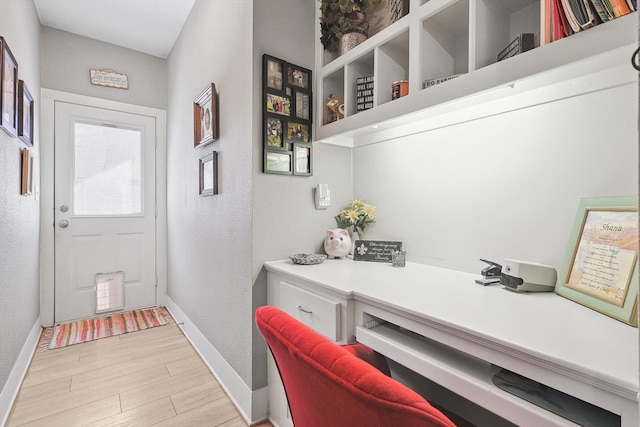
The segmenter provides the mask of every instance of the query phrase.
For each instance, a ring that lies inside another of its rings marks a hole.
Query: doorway
[[[43,89],[41,163],[42,180],[41,225],[42,256],[41,261],[41,323],[45,326],[80,319],[94,317],[98,314],[123,311],[165,304],[166,294],[166,235],[162,231],[166,225],[166,180],[163,166],[166,155],[164,127],[165,119],[164,111]]]

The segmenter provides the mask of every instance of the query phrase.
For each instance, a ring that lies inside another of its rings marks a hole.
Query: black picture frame
[[[219,138],[218,98],[215,84],[211,83],[204,90],[194,101],[193,106],[194,134],[194,148],[199,148],[208,145]]]
[[[0,36],[0,127],[11,136],[15,137],[18,133],[18,64],[9,47],[5,39]]]
[[[18,89],[18,123],[17,136],[27,145],[33,147],[34,145],[34,99],[29,90],[26,84],[23,80],[19,80]]]
[[[199,196],[208,196],[218,194],[218,155],[217,151],[212,151],[212,152],[204,156],[199,159]]]
[[[263,143],[264,161],[263,172],[268,173],[305,176],[312,176],[312,166],[302,168],[300,164],[306,162],[310,165],[312,157],[313,121],[312,72],[308,69],[289,63],[284,60],[264,53],[263,58]],[[296,165],[295,156],[296,144],[307,144],[298,146],[298,150],[304,150],[309,153],[305,161],[299,160],[299,173],[296,173]]]

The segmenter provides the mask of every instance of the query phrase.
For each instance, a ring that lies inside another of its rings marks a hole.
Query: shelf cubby
[[[392,100],[392,87],[393,83],[401,80],[408,80],[409,76],[409,31],[407,30],[377,48],[377,60],[376,89],[377,100],[376,105],[381,105]]]

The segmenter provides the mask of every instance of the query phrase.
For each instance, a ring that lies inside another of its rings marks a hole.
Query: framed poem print
[[[195,100],[193,106],[194,130],[194,147],[197,148],[204,146],[218,139],[219,135],[217,100],[217,91],[214,83],[211,83]]]
[[[290,175],[292,174],[292,152],[286,151],[277,151],[265,149],[264,164],[264,172],[268,173]]]
[[[633,326],[637,326],[638,272],[636,270],[638,255],[638,226],[637,197],[612,197],[610,198],[587,198],[580,201],[563,264],[559,273],[555,291],[560,295],[599,312]]]
[[[33,123],[34,111],[34,100],[25,83],[23,80],[19,80],[18,89],[18,137],[29,146],[34,146],[34,127]]]
[[[4,38],[0,36],[0,123],[0,127],[11,136],[17,136],[18,124],[18,65]]]
[[[312,106],[312,74],[311,70],[289,63],[281,59],[265,54],[263,58],[263,139],[264,173],[271,173],[304,176],[312,176],[311,162],[313,149],[312,142],[313,117]],[[296,143],[305,144],[297,147],[299,157],[296,157]]]
[[[199,196],[206,196],[218,194],[218,181],[217,177],[218,173],[217,160],[217,151],[214,151],[206,155],[199,159]]]
[[[308,143],[299,143],[297,142],[293,144],[293,171],[294,175],[311,176],[312,174],[313,157],[312,150],[312,145]]]

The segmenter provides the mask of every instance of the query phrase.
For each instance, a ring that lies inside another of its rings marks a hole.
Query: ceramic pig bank
[[[346,258],[351,249],[351,238],[346,229],[337,228],[336,229],[328,230],[324,243],[324,249],[330,259],[337,258]]]

